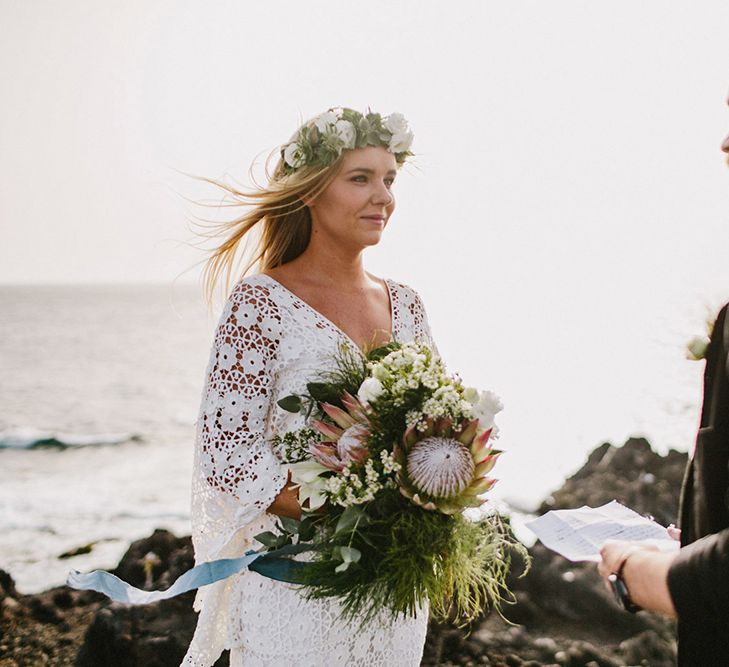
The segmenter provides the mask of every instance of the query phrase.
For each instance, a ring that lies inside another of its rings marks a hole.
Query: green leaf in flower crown
[[[382,118],[380,113],[368,112],[365,117],[370,125],[376,127],[381,126],[382,122]]]
[[[302,402],[300,397],[295,395],[291,395],[283,398],[277,401],[277,404],[285,411],[293,413],[297,413],[301,410],[302,406]]]

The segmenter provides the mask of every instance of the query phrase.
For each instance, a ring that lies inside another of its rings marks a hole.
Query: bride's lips
[[[373,222],[384,223],[386,219],[385,216],[377,214],[372,214],[374,215],[370,215],[360,216],[364,219]]]

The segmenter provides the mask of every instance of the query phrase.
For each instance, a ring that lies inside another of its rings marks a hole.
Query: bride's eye
[[[387,178],[383,180],[386,186],[388,189],[391,188],[394,183],[395,179],[390,177]]]
[[[356,175],[350,179],[354,182],[365,183],[367,182],[367,176],[363,174],[358,174],[360,175]]]

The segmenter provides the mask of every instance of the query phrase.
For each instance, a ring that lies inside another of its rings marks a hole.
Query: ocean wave
[[[86,447],[108,446],[122,444],[128,442],[140,442],[144,439],[138,434],[131,433],[76,434],[72,433],[61,433],[44,431],[28,428],[19,428],[0,432],[0,449],[32,449],[49,448],[64,449]]]

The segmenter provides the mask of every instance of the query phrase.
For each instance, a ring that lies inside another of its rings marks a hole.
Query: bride
[[[420,296],[409,287],[368,273],[363,266],[363,250],[379,243],[395,209],[394,185],[400,166],[409,158],[412,136],[402,115],[361,114],[349,109],[331,109],[300,127],[282,152],[266,186],[247,194],[220,183],[244,209],[240,217],[223,225],[221,241],[206,265],[206,285],[209,296],[221,277],[230,277],[238,251],[255,236],[255,257],[229,295],[214,338],[198,423],[192,494],[193,538],[197,563],[239,556],[259,546],[253,536],[275,528],[277,516],[299,517],[301,512],[296,489],[287,478],[285,453],[272,445],[274,435],[304,427],[304,415],[287,413],[277,405],[278,398],[305,391],[307,378],[330,367],[342,343],[359,350],[391,340],[433,343]],[[422,607],[416,617],[382,618],[369,625],[345,621],[335,599],[307,600],[295,586],[245,572],[201,589],[197,595],[198,626],[182,665],[209,667],[228,648],[231,667],[419,666],[425,638],[428,610]]]

